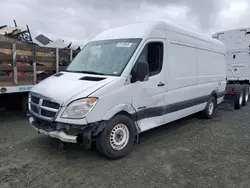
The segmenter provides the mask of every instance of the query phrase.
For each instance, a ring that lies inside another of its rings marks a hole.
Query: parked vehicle
[[[56,48],[46,47],[42,47],[35,45],[22,43],[18,43],[11,41],[5,40],[7,41],[0,41],[0,103],[0,107],[9,107],[11,103],[20,105],[25,113],[28,109],[28,93],[34,85],[38,83],[44,79],[66,68],[68,63],[73,59],[73,53],[76,53],[77,51],[67,48],[62,49]]]
[[[217,39],[225,43],[227,54],[226,58],[227,70],[227,78],[226,95],[225,99],[233,100],[235,104],[235,109],[239,109],[247,104],[249,97],[250,69],[249,71],[250,65],[250,28],[240,28],[242,29],[237,29],[219,32],[214,34],[213,38]]]
[[[215,107],[223,101],[226,85],[225,45],[219,41],[168,23],[163,21],[154,21],[133,24],[108,30],[101,33],[85,46],[66,69],[42,81],[32,88],[29,97],[29,108],[31,115],[29,120],[32,126],[39,132],[65,142],[82,144],[86,145],[94,141],[98,150],[109,158],[116,159],[124,156],[129,153],[138,139],[138,135],[143,132],[198,112],[205,118],[212,118]]]

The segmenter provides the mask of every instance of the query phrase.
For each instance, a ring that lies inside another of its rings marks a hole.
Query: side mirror
[[[136,81],[144,82],[142,81],[147,81],[149,77],[149,66],[147,62],[137,62],[133,68],[132,70],[132,74],[131,83],[138,82]]]

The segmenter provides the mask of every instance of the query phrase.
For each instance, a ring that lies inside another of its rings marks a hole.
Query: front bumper
[[[88,147],[91,145],[91,141],[93,141],[97,136],[106,127],[107,123],[106,121],[100,121],[98,122],[81,125],[72,124],[56,122],[53,122],[42,120],[38,118],[31,116],[30,115],[29,120],[29,121],[31,125],[37,132],[60,140],[63,142],[71,143],[75,143]]]
[[[78,136],[66,134],[65,131],[61,130],[53,130],[52,128],[46,129],[43,128],[38,125],[33,117],[30,117],[29,120],[30,123],[33,128],[37,131],[39,132],[37,133],[41,133],[43,134],[51,137],[54,138],[61,140],[62,142],[73,143],[78,143]]]

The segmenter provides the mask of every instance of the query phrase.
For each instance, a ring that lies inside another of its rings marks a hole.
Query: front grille
[[[31,104],[30,107],[31,105],[31,110],[37,114],[38,114],[38,110],[37,106]]]
[[[52,112],[47,110],[42,109],[41,111],[41,115],[45,117],[54,118],[56,116],[56,112]]]
[[[34,103],[38,104],[40,99],[38,97],[32,96],[31,97],[31,101]]]
[[[46,107],[57,109],[61,108],[59,107],[61,106],[57,103],[51,101],[45,100],[44,99],[42,105]]]
[[[53,121],[55,118],[59,110],[60,106],[60,104],[50,100],[42,96],[34,96],[31,92],[29,100],[29,109],[31,113],[39,118],[46,120],[48,120]]]

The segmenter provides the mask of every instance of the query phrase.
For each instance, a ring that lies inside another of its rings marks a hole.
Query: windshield
[[[117,76],[121,75],[122,72],[132,56],[139,44],[142,39],[116,39],[114,40],[110,40],[96,41],[88,43],[82,50],[73,60],[68,67],[66,71],[71,72],[77,72],[93,74],[108,75],[112,75]]]

